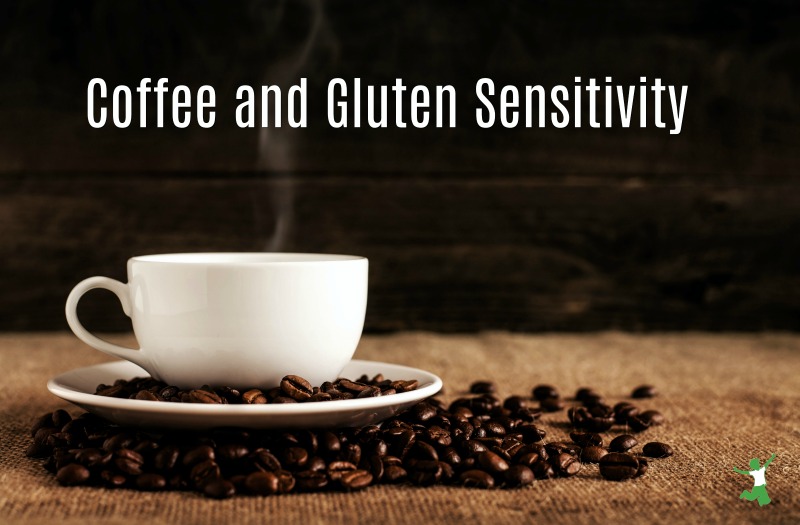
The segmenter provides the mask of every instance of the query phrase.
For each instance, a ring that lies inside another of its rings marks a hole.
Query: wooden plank
[[[124,278],[124,262],[131,255],[164,252],[225,250],[240,251],[282,250],[355,253],[371,258],[368,330],[424,329],[450,331],[488,329],[538,330],[647,329],[706,329],[717,330],[800,329],[800,267],[800,248],[794,240],[800,225],[800,186],[789,177],[703,181],[697,177],[608,175],[595,177],[422,174],[362,175],[312,174],[289,176],[206,174],[200,176],[114,173],[106,175],[19,175],[0,179],[0,330],[64,329],[63,304],[70,287],[91,274]],[[91,328],[111,330],[130,329],[112,298],[98,292],[83,302],[81,314]],[[276,217],[282,209],[291,221],[283,239],[275,239]]]

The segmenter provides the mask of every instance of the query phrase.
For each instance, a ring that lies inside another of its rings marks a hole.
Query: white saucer
[[[437,393],[443,387],[439,376],[419,369],[393,364],[372,361],[352,360],[342,372],[340,376],[354,379],[364,374],[370,377],[382,373],[386,378],[419,381],[419,388],[413,391],[371,398],[292,404],[240,405],[216,405],[122,399],[93,395],[98,384],[112,384],[115,380],[149,376],[143,369],[127,361],[112,362],[73,370],[51,379],[47,386],[51,393],[84,409],[120,425],[142,427],[184,429],[207,429],[221,427],[233,427],[267,429],[272,428],[319,428],[360,426],[377,423]]]

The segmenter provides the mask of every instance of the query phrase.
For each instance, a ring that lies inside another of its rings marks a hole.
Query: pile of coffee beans
[[[483,381],[471,385],[471,394],[446,405],[438,398],[430,398],[377,426],[332,430],[271,431],[221,430],[199,433],[168,431],[157,433],[119,427],[87,412],[73,419],[64,409],[38,417],[31,429],[32,440],[27,456],[45,459],[44,466],[63,485],[90,485],[151,491],[192,490],[220,500],[238,494],[264,495],[329,490],[357,491],[374,484],[408,483],[420,486],[448,484],[480,488],[527,486],[540,479],[573,477],[591,464],[599,464],[599,474],[606,479],[619,481],[644,475],[648,468],[648,458],[663,458],[674,454],[670,445],[654,442],[645,444],[640,455],[632,452],[639,443],[632,433],[663,423],[664,417],[656,411],[642,412],[628,401],[609,407],[593,389],[579,389],[568,412],[572,427],[568,440],[550,440],[540,421],[543,412],[563,409],[566,405],[555,388],[543,384],[533,389],[532,396],[497,397],[495,384]],[[146,380],[135,380],[118,386],[133,392],[151,391]],[[607,443],[603,433],[614,425],[622,426],[626,432]],[[280,390],[289,397],[298,384],[289,379],[290,384]],[[346,383],[338,382],[337,390],[351,392]],[[385,381],[379,377],[370,381],[373,385]]]
[[[375,397],[417,390],[418,380],[389,380],[379,374],[370,379],[365,375],[354,381],[344,378],[314,386],[300,376],[288,375],[283,378],[279,386],[265,391],[256,388],[248,389],[237,389],[229,387],[213,388],[207,385],[192,389],[180,389],[149,377],[115,381],[113,385],[99,384],[94,393],[99,396],[154,401],[171,402],[217,404],[271,404],[313,402]]]

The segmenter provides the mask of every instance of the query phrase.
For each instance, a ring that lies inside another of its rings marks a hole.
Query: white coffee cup
[[[81,282],[71,291],[66,304],[66,319],[77,337],[93,348],[139,365],[157,379],[182,388],[204,385],[269,388],[277,386],[284,375],[296,374],[316,385],[335,379],[354,354],[362,332],[367,302],[368,260],[362,257],[341,255],[274,253],[189,253],[140,256],[129,259],[127,264],[128,284],[104,277],[92,277]],[[130,349],[107,342],[88,332],[79,321],[76,310],[81,295],[95,288],[108,289],[118,296],[124,311],[131,319],[140,350]]]

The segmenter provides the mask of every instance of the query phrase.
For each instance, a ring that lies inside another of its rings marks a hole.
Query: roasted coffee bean
[[[422,441],[416,441],[412,448],[411,453],[414,458],[424,460],[438,461],[439,458],[436,449],[431,445]]]
[[[585,463],[598,463],[608,452],[603,448],[599,446],[589,445],[591,446],[584,447],[581,452],[581,460]]]
[[[82,449],[75,453],[75,461],[89,468],[95,468],[109,463],[113,457],[112,453],[100,449],[92,448]]]
[[[477,454],[477,460],[482,469],[493,474],[499,474],[509,469],[509,465],[502,457],[495,453],[490,451],[485,451]]]
[[[189,450],[184,456],[182,461],[183,465],[188,467],[201,462],[215,459],[215,453],[213,447],[206,445],[199,445]]]
[[[387,430],[384,434],[384,438],[387,442],[389,446],[389,450],[392,455],[402,458],[407,454],[415,442],[416,440],[416,435],[412,429],[398,427]]]
[[[358,444],[354,443],[348,443],[345,447],[341,454],[341,456],[344,461],[348,461],[354,464],[359,465],[361,458],[361,448]]]
[[[541,402],[548,399],[558,398],[560,397],[559,393],[556,388],[550,385],[538,385],[532,389],[532,397]]]
[[[602,447],[603,443],[603,437],[596,433],[590,433],[570,432],[570,437],[572,441],[582,447],[594,446],[598,446]]]
[[[226,499],[236,495],[236,489],[233,483],[224,479],[216,479],[205,484],[203,488],[203,493],[208,497],[215,499]]]
[[[132,446],[135,440],[134,436],[126,433],[120,433],[110,437],[105,440],[102,446],[103,449],[110,451],[114,451]]]
[[[151,392],[146,390],[142,390],[135,395],[134,399],[138,400],[155,401],[161,401],[164,399],[159,396]]]
[[[364,489],[372,483],[373,477],[371,473],[365,470],[358,469],[343,473],[338,481],[341,487],[347,491],[355,491]]]
[[[114,464],[122,473],[130,475],[138,475],[142,473],[142,467],[144,463],[144,459],[141,455],[134,451],[129,449],[119,449],[114,453],[116,457],[114,460]]]
[[[452,447],[446,447],[443,451],[438,454],[441,460],[453,466],[457,466],[461,463],[462,459],[456,450]]]
[[[600,399],[602,398],[601,394],[600,394],[591,388],[584,387],[577,390],[575,395],[575,399],[583,403],[584,403],[588,400],[596,399]]]
[[[329,478],[333,481],[339,481],[343,473],[352,471],[357,469],[357,466],[355,464],[345,461],[335,461],[328,464],[327,470]]]
[[[555,472],[553,468],[549,462],[544,460],[540,460],[536,462],[530,467],[536,479],[550,479],[555,477]]]
[[[127,478],[123,475],[115,473],[109,470],[105,470],[101,472],[100,477],[106,487],[111,488],[116,488],[121,487],[126,484]]]
[[[648,469],[648,460],[643,457],[637,457],[638,465],[638,469],[634,477],[635,478],[641,477],[645,474]]]
[[[136,485],[140,490],[149,491],[157,491],[166,489],[167,481],[163,476],[153,473],[144,473],[136,477]]]
[[[652,458],[665,458],[673,455],[674,452],[671,446],[667,444],[659,442],[650,442],[645,444],[642,450],[643,455]]]
[[[523,435],[523,440],[527,443],[533,443],[542,441],[546,436],[546,431],[542,429],[531,423],[528,423],[517,426],[515,430]]]
[[[613,416],[609,417],[597,417],[591,416],[581,422],[583,424],[577,426],[591,432],[606,432],[614,425],[615,421]]]
[[[639,408],[629,403],[625,402],[620,402],[613,408],[615,423],[622,425],[626,424],[628,419],[639,414]]]
[[[179,389],[174,386],[165,386],[159,391],[159,395],[164,399],[168,400],[174,397],[179,393]]]
[[[90,476],[90,471],[85,467],[76,463],[71,463],[64,466],[57,471],[56,478],[61,485],[70,486],[79,485],[87,482]]]
[[[28,447],[26,451],[26,456],[33,458],[43,458],[47,457],[52,452],[52,448],[43,443],[38,443],[34,440]]]
[[[466,487],[471,487],[485,489],[493,488],[495,484],[493,477],[488,473],[484,471],[476,469],[463,471],[459,476],[459,480],[462,485]]]
[[[373,455],[367,461],[367,468],[373,476],[374,482],[380,482],[384,474],[385,466],[382,460],[381,456]]]
[[[487,434],[487,437],[501,437],[505,436],[506,430],[504,426],[496,421],[490,420],[481,427],[484,428]]]
[[[644,418],[639,415],[634,415],[629,417],[626,421],[626,425],[630,428],[631,431],[637,432],[641,432],[647,429],[651,426],[651,420]]]
[[[407,472],[402,466],[394,465],[385,465],[384,470],[383,481],[387,483],[398,483],[404,481],[407,477]]]
[[[282,391],[285,395],[294,399],[300,401],[310,398],[313,393],[313,387],[308,381],[301,377],[294,375],[287,375],[281,380],[280,387]]]
[[[118,398],[127,397],[126,390],[121,386],[116,385],[114,386],[99,385],[95,393],[97,395],[108,397],[113,397]]]
[[[172,471],[177,463],[180,453],[179,448],[172,446],[166,446],[157,452],[154,458],[154,465],[157,470],[164,472]]]
[[[661,425],[665,422],[665,417],[659,411],[653,410],[649,410],[639,414],[639,418],[645,421],[649,421],[650,426],[656,426]]]
[[[471,384],[469,391],[474,394],[491,394],[497,391],[496,385],[490,381],[477,381]]]
[[[639,467],[638,460],[631,454],[611,452],[603,457],[599,462],[600,472],[605,479],[616,481],[620,481],[634,477],[638,471]]]
[[[328,485],[328,479],[324,472],[311,470],[303,470],[295,474],[296,486],[298,490],[311,492],[320,490]]]
[[[427,431],[427,438],[429,441],[437,446],[444,447],[449,447],[452,443],[452,437],[450,432],[438,426],[431,426]],[[384,445],[385,447],[385,442],[381,441]]]
[[[309,457],[308,453],[304,448],[296,447],[289,447],[284,451],[281,464],[290,469],[301,469],[307,464]]]
[[[273,472],[281,469],[282,467],[280,462],[277,457],[267,450],[262,448],[259,448],[251,453],[251,459],[255,468],[262,471],[268,471]]]
[[[512,459],[517,464],[532,467],[534,463],[540,459],[539,455],[533,452],[528,452],[517,456]]]
[[[72,418],[68,412],[62,409],[58,409],[52,413],[52,422],[54,427],[59,429],[63,428],[66,424],[72,420]]]
[[[540,407],[542,411],[547,412],[555,412],[563,410],[566,404],[559,398],[548,398],[540,401]]]
[[[580,456],[581,448],[575,444],[571,443],[563,442],[552,442],[545,445],[545,449],[549,456],[557,456],[560,454],[565,453],[574,456]]]
[[[575,475],[581,470],[581,463],[575,456],[565,453],[561,453],[552,460],[551,463],[554,469],[559,476],[566,477],[570,477]]]
[[[443,471],[441,462],[433,460],[420,460],[415,462],[411,471],[409,474],[409,479],[413,484],[421,486],[428,486],[436,484],[442,479]]]
[[[267,404],[268,400],[261,390],[257,389],[252,389],[244,392],[241,396],[242,400],[247,404]]]
[[[48,428],[53,427],[53,420],[52,413],[46,413],[35,420],[32,424],[30,428],[30,433],[31,437],[35,436],[38,431],[43,428]]]
[[[370,387],[369,386],[358,382],[354,382],[346,379],[339,379],[336,384],[339,388],[350,392],[354,394],[357,394],[366,389]]]
[[[193,403],[214,404],[221,404],[222,400],[216,393],[201,389],[196,389],[189,391],[185,399],[185,402]]]
[[[657,390],[654,386],[650,385],[642,385],[632,390],[631,397],[636,399],[641,398],[651,398],[657,396]]]
[[[280,491],[279,482],[279,477],[275,474],[271,472],[259,472],[250,473],[244,480],[244,487],[249,493],[259,495],[271,495],[276,494]]]
[[[341,449],[341,443],[337,435],[329,431],[325,431],[320,434],[318,439],[320,452],[328,456],[337,454]]]
[[[608,448],[610,452],[627,452],[631,449],[638,444],[638,440],[632,436],[627,434],[622,435],[618,436],[611,441]]]
[[[534,476],[532,470],[527,466],[519,464],[510,467],[504,474],[503,478],[506,484],[511,487],[520,487],[532,484],[534,480]]]
[[[511,396],[506,398],[503,404],[503,407],[513,412],[529,407],[529,401],[521,396]]]
[[[433,406],[428,403],[423,402],[413,406],[410,412],[412,416],[416,422],[423,423],[436,415],[436,410]]]
[[[284,494],[292,491],[295,486],[295,479],[289,471],[283,470],[279,470],[274,472],[275,476],[277,476],[278,482],[278,493]]]
[[[221,472],[219,466],[214,461],[208,460],[197,464],[190,470],[190,478],[193,484],[198,488],[202,488],[204,484],[210,481],[221,477]]]

